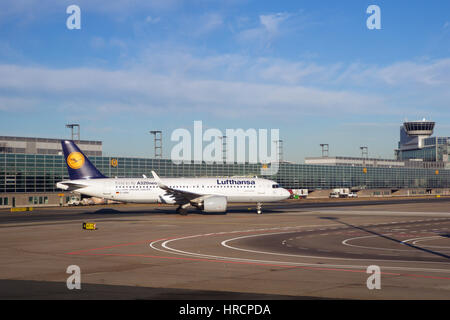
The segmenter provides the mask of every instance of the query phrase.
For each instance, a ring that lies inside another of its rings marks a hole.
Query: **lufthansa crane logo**
[[[110,163],[112,167],[117,167],[118,163],[118,160],[114,158],[110,160]]]
[[[83,155],[79,152],[71,152],[67,158],[67,163],[71,169],[79,169],[84,165],[85,159]]]

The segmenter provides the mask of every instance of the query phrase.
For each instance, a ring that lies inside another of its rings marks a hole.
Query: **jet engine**
[[[203,202],[203,208],[202,208],[204,212],[226,212],[227,208],[227,198],[224,196],[214,195],[216,196],[211,196],[204,199]]]

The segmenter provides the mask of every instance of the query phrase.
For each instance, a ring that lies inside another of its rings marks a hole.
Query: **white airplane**
[[[226,212],[228,203],[244,202],[256,203],[257,213],[261,214],[262,202],[273,202],[286,199],[291,195],[288,191],[282,188],[275,182],[267,179],[238,177],[222,178],[161,178],[152,170],[153,178],[147,178],[144,174],[142,178],[108,178],[99,172],[72,140],[65,140],[61,142],[69,174],[70,180],[58,182],[56,187],[66,191],[72,191],[89,196],[124,202],[141,203],[162,203],[178,205],[177,212],[185,215],[189,206],[195,207],[205,212]]]

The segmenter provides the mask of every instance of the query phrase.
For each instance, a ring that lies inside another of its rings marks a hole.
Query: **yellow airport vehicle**
[[[97,230],[96,224],[95,223],[85,222],[83,224],[83,229],[86,230]]]
[[[14,207],[9,211],[14,212],[20,212],[33,211],[33,207]]]

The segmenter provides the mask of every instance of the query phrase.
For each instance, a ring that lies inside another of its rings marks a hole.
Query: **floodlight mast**
[[[362,154],[362,158],[364,158],[368,159],[368,147],[366,146],[362,146],[360,147]]]
[[[66,128],[70,128],[71,130],[71,140],[74,141],[80,142],[80,125],[78,124],[66,124]],[[76,130],[73,129],[77,128],[76,129]]]
[[[154,157],[157,158],[162,159],[162,131],[158,130],[153,130],[149,132],[154,135]]]
[[[322,148],[322,157],[328,157],[329,155],[329,144],[320,144],[320,145]]]

